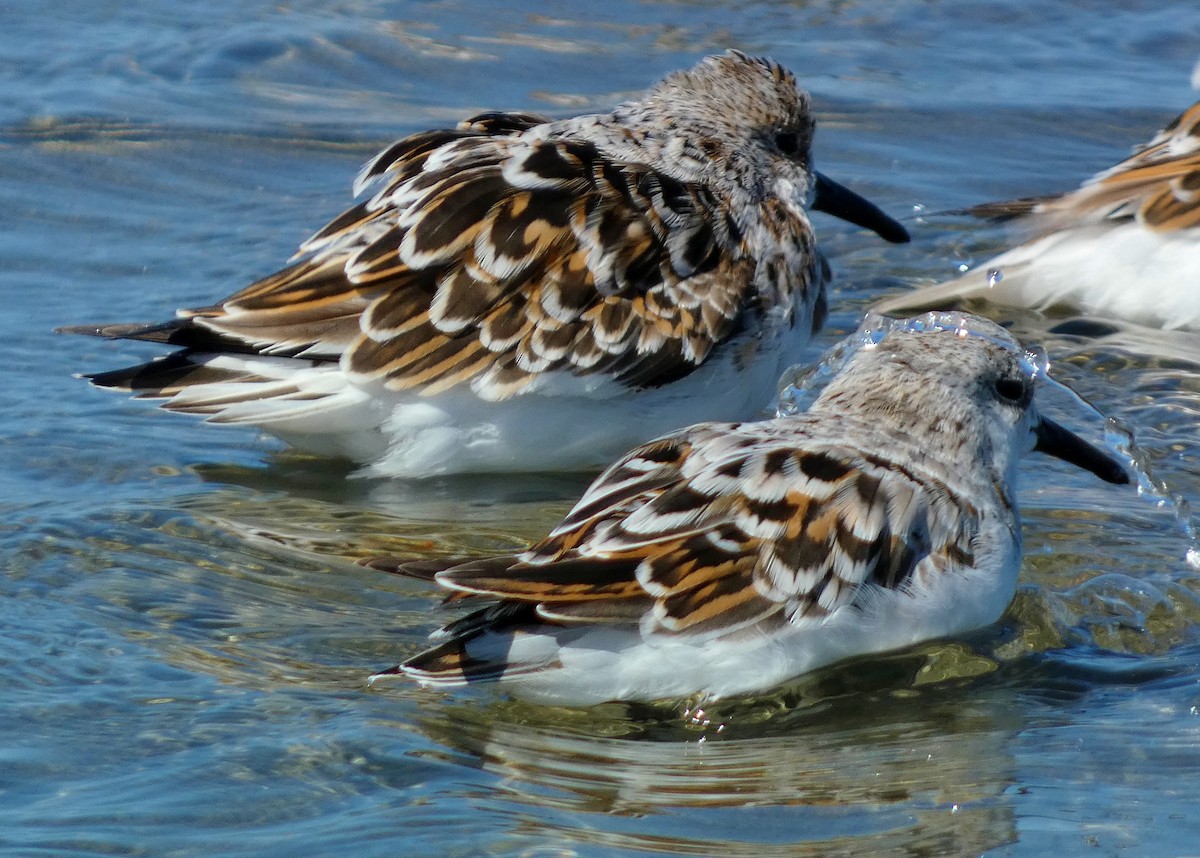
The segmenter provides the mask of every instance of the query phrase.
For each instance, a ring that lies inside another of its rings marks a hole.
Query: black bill
[[[871,230],[887,241],[893,243],[906,243],[910,241],[910,236],[904,227],[872,203],[854,192],[819,173],[814,173],[815,183],[814,196],[811,208],[834,216],[861,227]]]
[[[1131,480],[1125,466],[1073,433],[1054,422],[1043,417],[1036,431],[1037,441],[1034,449],[1050,455],[1089,471],[1107,482],[1117,484],[1129,484]]]

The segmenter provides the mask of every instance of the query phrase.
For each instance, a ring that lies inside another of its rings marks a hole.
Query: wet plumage
[[[982,216],[1015,218],[1034,235],[1029,241],[981,264],[963,277],[885,300],[875,308],[890,313],[949,307],[972,299],[1040,309],[1058,305],[1085,312],[1162,328],[1200,328],[1200,223],[1200,101],[1175,118],[1163,131],[1125,160],[1085,182],[1079,189],[1062,195],[987,204],[971,210]],[[988,286],[991,271],[1000,271],[1003,279]]]
[[[806,413],[752,423],[707,423],[690,427],[634,449],[603,473],[550,535],[520,555],[459,561],[370,560],[373,567],[431,579],[454,592],[450,602],[490,600],[434,635],[441,642],[383,675],[406,674],[430,686],[452,686],[483,680],[499,681],[518,695],[573,704],[758,691],[835,661],[983,626],[997,619],[1012,598],[1021,555],[1015,484],[1018,459],[1036,447],[1116,482],[1129,480],[1121,465],[1035,412],[1033,373],[1017,343],[1001,328],[976,317],[958,316],[893,326],[858,350]]]
[[[730,52],[668,77],[642,97],[603,114],[551,121],[525,113],[483,113],[451,129],[416,134],[391,145],[366,166],[354,188],[364,199],[303,243],[294,264],[211,306],[183,311],[167,324],[80,326],[67,331],[172,344],[181,350],[151,363],[90,376],[95,384],[166,400],[162,407],[219,422],[256,425],[305,449],[346,456],[386,475],[598,467],[628,446],[695,419],[750,417],[767,404],[780,369],[791,363],[823,319],[828,265],[816,247],[806,208],[822,208],[874,229],[891,241],[907,240],[902,228],[865,201],[811,170],[810,148],[814,125],[809,103],[790,72],[771,62]]]

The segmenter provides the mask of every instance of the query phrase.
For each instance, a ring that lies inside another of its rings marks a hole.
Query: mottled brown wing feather
[[[326,226],[302,246],[303,259],[213,306],[185,312],[195,323],[268,353],[341,359],[349,372],[364,380],[377,379],[394,389],[433,393],[468,382],[485,398],[501,399],[526,389],[540,373],[561,370],[576,374],[611,373],[631,387],[663,384],[691,371],[735,328],[748,303],[755,264],[744,256],[737,227],[707,189],[675,181],[645,166],[615,163],[586,141],[524,139],[518,135],[539,120],[527,114],[484,114],[453,130],[422,133],[393,144],[365,168],[360,184],[376,192]]]
[[[454,567],[438,574],[437,581],[457,590],[535,605],[541,618],[566,623],[584,621],[647,622],[661,632],[718,635],[764,621],[798,624],[820,620],[851,602],[862,587],[904,588],[923,559],[933,556],[936,569],[973,561],[970,548],[975,518],[944,486],[929,484],[841,448],[803,451],[782,444],[746,453],[725,442],[719,450],[706,450],[705,440],[736,433],[736,427],[699,428],[637,450],[597,480],[558,529],[505,570]]]
[[[1053,216],[1073,216],[1076,220],[1137,218],[1145,227],[1164,232],[1193,228],[1200,224],[1200,101],[1177,117],[1148,144],[1120,163],[1096,177],[1078,190],[1047,203],[1043,209]]]
[[[1190,166],[1172,177],[1163,187],[1148,196],[1138,212],[1144,224],[1158,231],[1167,232],[1193,228],[1200,225],[1200,153],[1190,159]]]
[[[1008,219],[1034,214],[1045,215],[1042,232],[1047,233],[1066,225],[1107,220],[1137,219],[1148,228],[1165,233],[1200,226],[1200,101],[1178,116],[1152,140],[1129,157],[1090,180],[1078,189],[1064,194],[1032,197],[986,203],[968,208],[966,212],[978,217]]]

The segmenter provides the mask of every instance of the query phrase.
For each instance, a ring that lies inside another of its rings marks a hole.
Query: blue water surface
[[[1189,84],[1200,50],[1200,7],[1190,0],[1113,3],[1086,0],[556,3],[386,2],[7,3],[0,28],[0,558],[0,850],[13,855],[1020,855],[1185,855],[1200,852],[1200,589],[1169,511],[1041,459],[1023,471],[1027,558],[1019,597],[1002,624],[969,637],[834,670],[758,700],[730,701],[700,712],[685,705],[551,710],[480,692],[440,694],[405,684],[368,689],[365,676],[417,651],[437,620],[432,589],[355,566],[360,555],[506,551],[544,534],[586,483],[580,476],[464,479],[409,485],[352,478],[344,465],[301,456],[248,429],[218,429],[92,389],[71,374],[149,357],[144,346],[53,335],[59,324],[167,319],[176,307],[204,305],[277,268],[309,233],[346,206],[357,167],[391,139],[485,109],[524,109],[559,115],[604,108],[707,53],[733,46],[779,59],[812,90],[820,121],[815,156],[821,169],[909,220],[914,243],[895,248],[826,218],[816,224],[837,273],[828,345],[882,292],[944,278],[1009,242],[1003,227],[932,214],[991,199],[1064,190],[1120,158],[1196,98]],[[1185,495],[1200,489],[1200,350],[1190,336],[1153,337],[1153,350],[1081,338],[1034,314],[1014,315],[1017,333],[1047,345],[1059,376],[1136,427],[1160,475]],[[1064,423],[1079,418],[1060,402],[1051,406]]]

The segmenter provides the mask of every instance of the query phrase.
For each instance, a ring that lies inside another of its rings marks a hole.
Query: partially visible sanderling
[[[525,113],[483,113],[452,129],[415,134],[388,147],[364,168],[355,190],[371,194],[302,244],[298,262],[209,307],[181,311],[173,322],[72,327],[68,332],[153,341],[182,347],[161,361],[89,376],[95,384],[164,400],[168,410],[205,415],[212,422],[256,425],[298,446],[367,463],[375,474],[417,476],[454,472],[598,468],[627,447],[694,420],[750,418],[768,403],[780,370],[793,362],[823,320],[828,267],[815,242],[807,211],[823,210],[872,229],[891,242],[908,240],[904,229],[868,202],[811,169],[813,123],[809,98],[779,64],[731,51],[669,76],[644,95],[607,113],[552,121]]]
[[[1200,329],[1200,201],[1200,101],[1172,121],[1163,131],[1125,160],[1091,178],[1077,190],[1058,196],[1022,199],[979,206],[970,211],[984,216],[1017,217],[1034,238],[981,264],[960,278],[887,299],[875,306],[879,312],[892,313],[951,307],[976,298],[998,304],[1042,308],[1058,305],[1154,327]]]
[[[830,663],[980,627],[997,620],[1013,597],[1022,550],[1015,486],[1019,458],[1032,449],[1050,453],[1114,483],[1130,482],[1124,465],[1037,413],[1034,403],[1037,370],[1006,330],[976,316],[931,316],[865,329],[846,363],[805,413],[755,423],[700,423],[628,452],[594,482],[558,527],[529,550],[515,556],[410,562],[380,557],[367,565],[436,581],[468,604],[489,603],[440,630],[437,645],[377,677],[402,674],[439,688],[493,679],[520,696],[571,704],[755,692]]]

